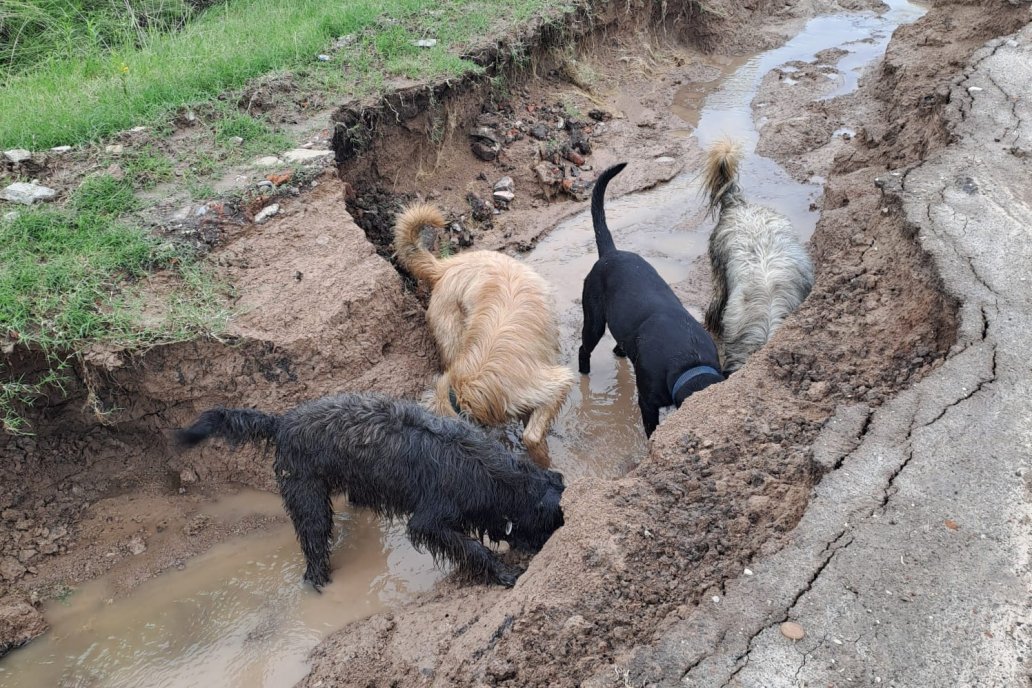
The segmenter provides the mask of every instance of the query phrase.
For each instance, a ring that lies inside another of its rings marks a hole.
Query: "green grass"
[[[217,325],[218,301],[211,282],[179,247],[117,220],[110,211],[124,206],[123,186],[108,176],[90,177],[75,194],[71,208],[22,211],[13,221],[0,222],[0,342],[42,352],[50,362],[50,369],[34,379],[0,377],[0,423],[7,432],[25,431],[21,408],[51,385],[60,384],[73,357],[92,344],[102,343],[133,348],[191,337]],[[138,280],[158,267],[178,271],[183,285],[163,308],[167,316],[149,324],[142,321],[143,298],[137,291]]]
[[[491,31],[564,6],[548,0],[452,0],[444,4],[433,0],[228,0],[192,17],[175,32],[133,28],[122,32],[67,28],[75,13],[61,15],[68,49],[53,51],[30,67],[26,54],[43,54],[27,46],[25,36],[16,49],[11,27],[18,18],[6,20],[7,29],[0,29],[0,54],[13,50],[20,55],[0,86],[0,147],[42,148],[94,140],[128,128],[162,119],[172,109],[193,103],[206,102],[261,75],[280,70],[298,69],[337,89],[357,94],[384,83],[384,73],[412,77],[449,76],[479,69],[456,52]],[[47,6],[65,4],[54,0],[6,0],[0,13],[40,15]],[[326,63],[316,62],[316,55],[327,50],[335,37],[350,34],[357,39]],[[413,47],[410,41],[424,37],[438,38],[438,46],[427,49]]]

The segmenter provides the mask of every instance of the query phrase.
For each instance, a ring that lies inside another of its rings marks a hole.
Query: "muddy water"
[[[319,595],[300,585],[304,564],[289,524],[225,543],[188,562],[183,570],[167,573],[137,587],[129,597],[112,601],[108,583],[103,578],[83,586],[63,600],[49,603],[44,613],[52,628],[46,635],[0,660],[0,688],[59,687],[192,688],[198,686],[255,687],[292,686],[308,672],[307,655],[322,638],[349,622],[403,602],[432,586],[442,575],[429,556],[416,553],[405,538],[403,526],[385,527],[367,511],[351,512],[342,503],[336,504],[336,541],[332,561],[334,581]],[[279,496],[247,490],[213,504],[205,511],[213,518],[237,518],[249,514],[282,514]]]
[[[781,47],[747,58],[715,58],[710,64],[718,78],[684,85],[674,96],[671,111],[685,121],[700,146],[705,147],[724,134],[740,140],[745,152],[740,178],[747,199],[770,206],[788,216],[803,241],[810,239],[819,215],[810,208],[823,191],[820,177],[799,184],[776,162],[755,154],[758,138],[757,121],[763,126],[762,108],[752,109],[762,77],[772,69],[793,61],[812,61],[819,51],[836,47],[847,51],[838,63],[835,87],[824,97],[840,96],[855,90],[861,71],[882,54],[895,27],[918,19],[925,10],[904,0],[889,0],[885,14],[852,13],[812,18],[801,32]],[[624,473],[645,455],[646,443],[636,399],[633,371],[629,362],[610,353],[615,343],[608,332],[593,353],[591,376],[581,376],[557,423],[550,447],[554,464],[569,476],[587,475],[610,476]],[[699,318],[708,295],[698,288],[701,274],[707,280],[706,242],[714,221],[704,215],[698,182],[698,170],[688,170],[659,188],[607,201],[607,216],[617,247],[641,253],[677,291],[692,314]],[[565,359],[576,365],[582,319],[580,300],[582,281],[597,258],[589,212],[584,212],[559,225],[526,259],[555,286],[561,323]],[[665,164],[660,159],[647,164]]]
[[[46,610],[51,632],[0,660],[0,688],[126,686],[291,686],[307,672],[306,654],[325,636],[346,623],[403,602],[443,576],[428,557],[415,552],[405,539],[403,527],[385,525],[365,512],[353,512],[338,507],[333,583],[319,596],[300,586],[303,562],[289,525],[223,544],[177,570],[141,585],[128,598],[112,601],[106,580],[92,582]],[[747,197],[785,212],[805,240],[811,235],[818,216],[808,208],[821,192],[820,179],[796,183],[778,164],[754,154],[758,136],[751,104],[764,73],[793,60],[812,61],[819,50],[837,47],[847,50],[829,97],[853,91],[861,69],[881,54],[895,25],[918,18],[923,10],[902,0],[890,0],[886,15],[850,14],[813,18],[797,36],[780,48],[745,59],[713,61],[719,78],[686,86],[674,95],[673,110],[703,147],[727,132],[743,142],[746,152],[741,181]],[[638,462],[646,450],[629,362],[612,356],[613,340],[607,335],[593,354],[591,375],[579,379],[549,441],[554,463],[568,478],[621,475]],[[705,219],[693,169],[659,188],[609,201],[606,209],[617,246],[643,254],[674,287],[697,317],[704,306],[706,240],[713,221]],[[559,225],[527,258],[556,288],[566,360],[574,366],[580,340],[580,284],[597,257],[587,211]],[[247,513],[279,513],[278,496],[246,492],[210,506],[211,518],[237,517]]]

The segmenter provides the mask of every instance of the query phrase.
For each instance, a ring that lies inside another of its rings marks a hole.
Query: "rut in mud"
[[[431,195],[463,225],[477,247],[538,248],[525,258],[558,285],[567,355],[578,343],[580,279],[593,259],[589,233],[581,216],[540,239],[550,226],[583,207],[569,199],[547,202],[533,169],[542,143],[529,135],[513,140],[491,164],[473,159],[465,132],[480,125],[498,130],[518,120],[566,121],[592,104],[616,118],[590,123],[592,146],[586,177],[620,158],[633,162],[614,189],[611,217],[619,246],[639,250],[661,270],[696,314],[707,298],[708,276],[701,257],[708,228],[692,186],[701,140],[728,125],[756,148],[742,180],[748,194],[786,211],[805,235],[821,215],[811,246],[820,275],[811,299],[744,371],[667,417],[649,447],[640,428],[629,365],[599,352],[550,441],[557,466],[567,474],[566,523],[511,592],[441,583],[415,606],[400,606],[438,577],[397,534],[357,515],[343,515],[336,589],[348,596],[331,626],[392,608],[345,629],[320,647],[309,684],[404,684],[619,685],[624,659],[720,587],[756,555],[773,549],[798,519],[822,468],[813,461],[809,443],[838,403],[876,405],[938,364],[954,340],[954,309],[894,205],[873,189],[874,176],[916,161],[949,138],[938,117],[937,85],[952,76],[941,68],[1021,19],[1017,10],[990,15],[967,5],[938,4],[890,43],[886,58],[854,91],[860,63],[877,57],[894,23],[912,20],[920,11],[893,3],[889,19],[850,13],[845,25],[860,32],[856,45],[800,45],[758,64],[741,55],[786,42],[814,10],[863,10],[859,5],[783,8],[762,2],[750,11],[730,7],[724,17],[672,13],[671,31],[648,31],[609,6],[593,29],[576,28],[579,52],[557,54],[552,43],[534,53],[538,78],[513,79],[515,93],[487,99],[475,84],[436,103],[417,105],[401,123],[372,118],[368,148],[343,161],[344,192],[329,176],[272,224],[223,230],[214,257],[236,289],[238,316],[224,340],[186,343],[132,357],[114,352],[104,366],[86,366],[75,401],[41,410],[39,437],[2,440],[16,478],[0,488],[5,530],[0,544],[5,584],[21,595],[49,595],[110,570],[107,587],[81,590],[86,608],[92,595],[122,597],[138,583],[233,535],[276,532],[282,547],[214,551],[175,574],[207,602],[245,590],[261,599],[214,616],[209,630],[231,640],[209,643],[202,654],[152,652],[134,671],[174,671],[192,656],[202,677],[288,685],[306,669],[303,654],[329,629],[322,617],[276,611],[275,603],[306,607],[292,562],[259,573],[245,562],[298,556],[274,508],[204,519],[205,505],[231,482],[271,488],[268,459],[255,452],[208,449],[193,457],[171,454],[164,433],[213,403],[281,410],[303,399],[346,388],[416,396],[438,365],[417,297],[367,239],[389,225],[397,199]],[[513,176],[518,196],[510,210],[475,221],[469,195],[490,198],[495,179]],[[139,659],[138,646],[116,641],[126,658],[106,668],[80,647],[79,660],[96,667],[101,684]],[[88,399],[116,424],[100,425],[79,409]],[[149,623],[129,604],[110,610],[137,625]],[[299,619],[303,641],[286,649],[291,619]],[[222,570],[244,587],[210,587]],[[427,130],[443,122],[444,140],[427,145]],[[950,11],[969,19],[962,30],[942,19]],[[571,65],[596,78],[571,85]],[[647,195],[615,196],[671,179]],[[230,656],[248,668],[221,675]],[[223,555],[241,566],[225,569],[210,558]],[[699,46],[736,53],[731,58],[699,52]],[[768,22],[768,31],[740,30]],[[355,545],[365,554],[341,557]]]

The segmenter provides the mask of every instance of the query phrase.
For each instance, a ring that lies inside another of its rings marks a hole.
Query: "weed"
[[[126,176],[135,189],[145,190],[150,189],[160,183],[168,181],[174,177],[172,160],[153,147],[148,146],[128,153],[123,159],[121,165]]]
[[[109,174],[98,174],[86,178],[74,193],[72,197],[72,207],[81,213],[105,215],[118,215],[130,212],[138,206],[131,183],[126,179],[117,179]]]

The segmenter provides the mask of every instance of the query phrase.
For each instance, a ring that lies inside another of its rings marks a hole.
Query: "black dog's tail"
[[[202,413],[190,427],[177,431],[176,438],[179,445],[183,447],[193,447],[211,437],[220,437],[235,445],[246,443],[256,443],[262,440],[270,440],[274,438],[279,420],[278,416],[251,409],[233,409],[217,407]]]
[[[591,208],[591,213],[597,248],[600,258],[617,250],[607,225],[604,206],[604,195],[609,181],[623,170],[627,163],[620,163],[604,170],[596,180],[592,195]]]

